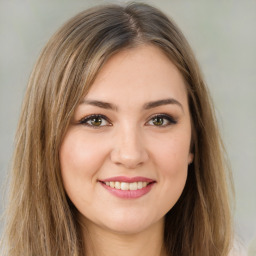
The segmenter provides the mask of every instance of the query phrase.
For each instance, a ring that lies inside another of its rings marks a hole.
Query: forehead
[[[138,101],[152,101],[170,97],[175,98],[180,101],[186,101],[187,95],[186,88],[183,77],[177,68],[161,50],[155,46],[149,45],[141,45],[131,49],[125,49],[111,57],[102,68],[85,98],[91,98],[104,101],[112,101],[117,104],[123,104],[126,102],[131,102],[135,104]]]

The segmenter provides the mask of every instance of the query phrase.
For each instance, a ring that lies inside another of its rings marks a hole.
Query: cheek
[[[156,164],[158,171],[159,176],[159,180],[161,184],[161,193],[164,203],[166,212],[170,210],[174,205],[177,201],[182,193],[187,179],[188,163],[189,151],[190,141],[190,137],[182,136],[175,136],[175,138],[173,137],[168,140],[164,140],[157,144],[154,149],[154,160]]]
[[[188,166],[187,162],[188,154],[187,150],[182,150],[182,148],[178,148],[177,146],[171,147],[173,146],[170,146],[163,151],[161,156],[159,156],[158,160],[158,164],[161,175],[160,179],[161,178],[164,185],[165,192],[170,192],[171,190],[174,195],[175,198],[177,196],[174,194],[181,194],[182,191],[186,181],[187,175]]]
[[[66,135],[60,149],[60,156],[61,168],[63,175],[68,174],[73,176],[75,175],[82,176],[89,175],[93,175],[98,166],[100,162],[100,157],[102,154],[98,151],[101,150],[97,144],[93,139],[89,137],[85,138],[80,132],[71,132],[66,134]]]
[[[183,134],[181,135],[183,136],[172,136],[169,138],[165,138],[164,140],[160,140],[159,143],[155,144],[154,151],[154,158],[157,163],[158,166],[161,166],[162,172],[167,175],[174,175],[174,176],[178,175],[185,170],[187,170],[188,163],[190,158],[190,139],[189,132],[187,136]]]
[[[85,194],[90,194],[91,190],[96,183],[97,177],[97,172],[99,169],[104,158],[103,149],[99,147],[93,138],[85,138],[83,134],[79,131],[77,132],[71,130],[71,132],[68,132],[65,137],[61,146],[59,154],[60,160],[61,169],[61,173],[65,190],[71,200],[76,205],[82,203],[79,201],[89,201],[90,197],[86,198],[86,199],[81,196]]]

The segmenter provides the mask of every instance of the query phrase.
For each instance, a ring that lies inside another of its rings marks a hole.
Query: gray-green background
[[[152,4],[166,12],[169,16],[173,18],[183,31],[193,48],[199,62],[215,103],[219,123],[232,167],[236,191],[236,208],[234,212],[236,225],[236,232],[245,247],[252,246],[252,240],[256,235],[256,99],[256,0],[204,0],[145,0],[144,2]],[[40,51],[50,37],[61,24],[76,13],[96,4],[110,2],[124,2],[122,1],[78,0],[0,0],[0,185],[2,186],[7,173],[13,148],[13,141],[23,96],[29,75]],[[0,212],[3,211],[3,199],[1,198]],[[250,255],[256,255],[256,248],[253,254],[252,249]]]

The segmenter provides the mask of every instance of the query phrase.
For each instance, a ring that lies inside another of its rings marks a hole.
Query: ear
[[[194,158],[194,154],[190,152],[188,156],[188,165],[192,163]]]

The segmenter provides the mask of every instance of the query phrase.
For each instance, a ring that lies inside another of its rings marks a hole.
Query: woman
[[[4,239],[5,255],[162,255],[203,255],[228,255],[232,236],[230,210],[224,154],[210,99],[196,61],[186,40],[175,24],[156,8],[140,3],[133,3],[126,6],[111,5],[92,8],[79,14],[66,23],[47,43],[32,73],[25,98],[16,138],[17,145],[13,160],[12,179],[6,231]]]

